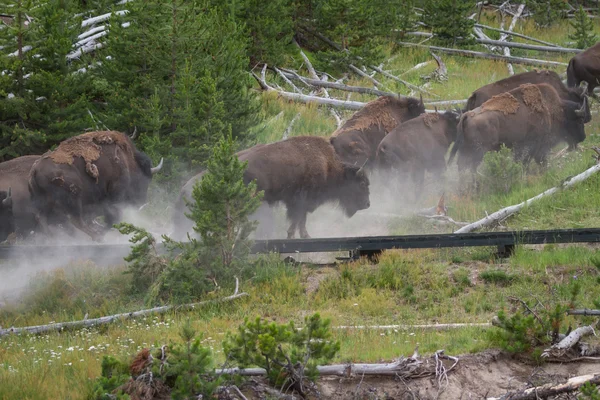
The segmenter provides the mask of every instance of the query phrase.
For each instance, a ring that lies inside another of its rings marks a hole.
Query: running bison
[[[584,81],[588,83],[588,90],[592,95],[595,87],[600,86],[600,41],[586,50],[574,56],[570,61],[567,68],[567,86],[572,87],[577,87]]]
[[[32,203],[28,187],[28,179],[32,165],[41,157],[37,155],[31,155],[29,156],[24,156],[0,163],[0,188],[5,188],[10,187],[12,192],[12,218],[14,218],[14,224],[13,229],[10,233],[14,232],[20,236],[27,236],[36,226],[35,210]],[[5,225],[5,220],[0,215],[0,225]]]
[[[575,145],[585,139],[584,122],[591,117],[586,96],[583,96],[583,102],[579,103],[561,99],[555,89],[547,84],[525,84],[518,88],[493,97],[481,106],[462,115],[458,127],[458,135],[448,161],[449,165],[458,151],[460,155],[458,161],[459,171],[469,168],[474,172],[487,151],[498,150],[502,144],[514,150],[515,159],[526,162],[533,158],[541,164],[553,146],[564,140],[571,145]]]
[[[0,191],[0,242],[5,241],[10,234],[14,231],[13,204],[11,194],[11,187],[6,191]]]
[[[100,215],[104,216],[106,224],[109,228],[120,219],[119,206],[130,205],[140,205],[146,202],[148,187],[154,174],[162,169],[162,159],[158,166],[153,168],[149,157],[136,149],[130,138],[125,134],[114,131],[95,131],[76,136],[61,142],[55,150],[46,153],[32,165],[29,177],[29,188],[41,228],[47,232],[48,222],[69,222],[75,227],[89,235],[94,240],[100,240],[102,235],[91,227],[91,220]]]
[[[517,88],[523,84],[540,84],[545,83],[550,85],[555,88],[560,98],[566,100],[570,100],[576,102],[582,102],[583,89],[579,88],[571,89],[565,86],[556,72],[545,70],[536,70],[514,75],[498,81],[486,85],[474,91],[467,102],[464,112],[475,109],[494,96]]]
[[[271,205],[280,201],[287,207],[287,216],[291,223],[287,233],[288,238],[293,238],[297,229],[301,238],[310,238],[306,226],[307,213],[312,212],[324,203],[337,201],[348,217],[352,217],[357,211],[370,207],[369,194],[369,180],[362,168],[342,162],[327,139],[313,136],[300,136],[269,144],[256,146],[238,154],[241,161],[249,161],[244,177],[246,183],[256,180],[258,190],[264,191],[263,201]],[[188,181],[182,190],[175,215],[182,215],[185,211],[185,198],[190,199],[193,186],[205,173],[200,173]]]
[[[332,134],[330,140],[340,158],[344,162],[356,165],[362,165],[368,160],[374,160],[378,146],[382,139],[399,124],[416,117],[425,112],[422,98],[383,96],[370,102],[357,112],[346,122]]]
[[[450,145],[456,139],[458,122],[460,117],[460,112],[450,110],[443,113],[435,113],[425,114],[405,122],[398,126],[383,139],[377,150],[377,163],[381,169],[392,168],[409,173],[413,181],[419,189],[422,185],[426,170],[438,176],[442,175],[446,168],[445,155]]]

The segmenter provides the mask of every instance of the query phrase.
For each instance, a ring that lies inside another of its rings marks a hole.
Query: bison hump
[[[525,84],[521,86],[521,91],[523,98],[523,102],[528,106],[530,110],[538,113],[542,113],[547,112],[547,108],[543,98],[542,94],[537,86],[532,84]]]
[[[58,147],[53,151],[47,153],[47,157],[56,163],[63,164],[73,164],[75,157],[82,157],[87,164],[91,163],[99,158],[102,152],[102,145],[108,145],[115,144],[121,148],[128,149],[130,154],[133,155],[129,142],[125,135],[119,132],[113,131],[94,131],[70,138],[60,143]]]
[[[423,117],[423,121],[424,123],[427,127],[431,127],[433,125],[438,121],[440,117],[438,113],[437,112],[435,113],[429,113],[424,115]]]
[[[481,106],[482,110],[491,111],[499,111],[506,115],[511,114],[515,114],[518,109],[520,104],[518,100],[511,94],[506,92],[500,94],[493,97],[485,102]]]

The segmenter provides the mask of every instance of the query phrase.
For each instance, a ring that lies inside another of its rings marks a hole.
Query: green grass
[[[488,322],[501,309],[513,309],[507,298],[512,296],[545,304],[568,303],[573,286],[577,281],[582,285],[577,307],[591,307],[600,297],[600,256],[592,246],[519,246],[510,259],[496,259],[494,248],[389,251],[384,253],[376,266],[362,261],[323,270],[309,266],[297,267],[283,264],[273,257],[256,262],[254,275],[240,283],[240,289],[250,295],[231,303],[207,306],[187,313],[176,312],[117,323],[97,328],[33,336],[23,335],[0,338],[0,399],[85,398],[94,378],[100,374],[100,361],[103,355],[127,357],[144,347],[164,344],[176,339],[181,325],[189,318],[219,362],[223,361],[221,342],[227,330],[234,330],[247,317],[259,316],[282,323],[291,320],[301,323],[305,316],[317,311],[332,320],[332,325],[384,325],[471,322]],[[123,275],[124,267],[100,269],[91,263],[70,265],[59,271],[40,274],[32,281],[20,303],[0,309],[1,327],[20,326],[81,319],[87,313],[89,318],[144,308],[143,299],[129,296],[129,275]],[[421,354],[429,354],[442,348],[454,355],[480,351],[489,347],[484,328],[468,328],[442,331],[389,329],[381,330],[336,329],[333,336],[343,345],[336,361],[373,362],[411,355],[417,345]],[[588,146],[599,143],[600,125],[595,118],[586,128],[588,137],[580,150],[551,161],[547,170],[529,171],[523,183],[504,195],[458,192],[456,165],[446,173],[446,203],[451,217],[458,221],[474,221],[505,206],[519,203],[590,167],[594,163]],[[502,223],[507,229],[537,229],[599,226],[600,177],[593,177],[587,181],[532,205]],[[287,102],[272,94],[264,94],[261,112],[263,123],[256,128],[258,142],[267,143],[280,139],[294,117],[299,115],[289,135],[330,135],[337,126],[328,109]],[[432,82],[427,89],[443,99],[465,99],[478,87],[509,75],[504,63],[442,55],[450,73],[448,82]],[[434,62],[417,71],[402,74],[418,63],[432,60],[430,54],[422,49],[389,48],[385,69],[414,84],[423,84],[421,77],[435,70]],[[418,217],[411,216],[387,221],[389,231],[397,234],[451,232],[455,227],[437,225]],[[517,24],[515,31],[563,45],[567,44],[568,25],[565,21],[549,29],[537,30],[531,22]],[[567,62],[570,56],[513,50],[512,54]],[[398,82],[376,75],[386,90],[406,95],[411,91]],[[332,97],[367,102],[372,96],[329,90]],[[438,191],[432,189],[419,201],[425,207],[435,205],[439,197]],[[226,285],[206,298],[229,296],[233,287]],[[371,83],[352,75],[346,84],[372,87]],[[498,26],[499,20],[482,18],[481,23]],[[576,326],[583,320],[568,316],[567,323]],[[286,87],[277,77],[269,75],[269,80]],[[299,68],[302,62],[296,59],[290,68]],[[318,278],[320,282],[316,289],[311,282]],[[342,117],[347,118],[352,112],[344,110]],[[515,66],[515,72],[523,72],[523,67]]]

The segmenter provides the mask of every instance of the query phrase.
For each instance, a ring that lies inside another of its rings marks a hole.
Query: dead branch
[[[281,69],[282,73],[288,78],[298,80],[302,82],[308,86],[329,88],[343,91],[360,93],[363,94],[370,94],[378,96],[397,96],[397,94],[390,92],[383,91],[376,89],[358,86],[347,85],[335,82],[331,82],[313,79],[301,76],[293,71],[284,69]]]
[[[600,316],[600,310],[586,309],[573,309],[571,310],[567,310],[566,314],[570,315],[574,315],[593,316]]]
[[[438,66],[434,72],[428,75],[423,77],[423,78],[427,80],[432,80],[430,79],[441,81],[445,81],[448,79],[447,74],[447,68],[445,64],[441,58],[431,51],[430,53],[431,53],[435,60]]]
[[[439,95],[437,95],[412,84],[393,75],[389,73],[378,67],[372,66],[370,66],[370,68],[377,72],[378,72],[385,76],[389,78],[397,81],[414,90],[439,98]]]
[[[449,372],[455,368],[459,360],[458,358],[445,355],[443,350],[439,350],[432,356],[430,360],[421,360],[416,357],[400,357],[396,362],[369,364],[364,363],[354,364],[343,364],[320,366],[316,366],[319,374],[325,376],[336,376],[347,377],[364,375],[379,376],[397,376],[403,379],[414,379],[429,376],[436,376],[436,372],[441,370],[440,366],[434,362],[436,358],[441,361],[450,361],[451,363],[447,368],[444,364],[445,373]],[[262,368],[250,368],[244,369],[238,368],[216,369],[215,372],[218,375],[232,375],[236,374],[244,376],[261,376],[266,375],[266,370]]]
[[[544,326],[544,323],[537,313],[530,308],[525,301],[513,296],[509,296],[508,299],[512,301],[521,303],[522,306],[531,314],[535,317],[542,326]]]
[[[509,57],[502,55],[478,52],[476,51],[455,49],[433,46],[422,45],[406,42],[397,42],[397,44],[409,47],[413,47],[424,48],[454,55],[487,59],[492,60],[510,62],[514,64],[518,64],[549,67],[564,67],[568,65],[566,63],[518,57],[513,56]]]
[[[375,86],[377,88],[382,87],[380,88],[385,88],[385,86],[378,81],[361,70],[352,64],[350,64],[349,67],[352,71],[359,75],[371,81]]]
[[[541,356],[545,358],[554,357],[562,357],[565,353],[567,351],[573,347],[579,342],[582,337],[592,335],[590,334],[595,334],[594,329],[592,325],[587,325],[589,326],[579,327],[573,331],[558,343],[554,345],[547,349],[545,349]]]
[[[479,229],[493,225],[501,221],[518,212],[525,207],[543,198],[554,194],[564,189],[566,189],[574,185],[587,179],[600,171],[600,164],[597,164],[581,173],[573,177],[568,178],[558,186],[549,189],[542,193],[519,204],[507,207],[493,213],[480,220],[461,228],[453,233],[467,233]]]
[[[567,393],[579,390],[584,384],[589,382],[594,385],[600,384],[600,374],[595,374],[593,375],[587,375],[570,378],[566,383],[556,385],[552,383],[537,387],[530,388],[519,392],[510,392],[500,397],[488,397],[487,400],[535,400],[558,395],[562,393]]]
[[[479,28],[483,28],[489,30],[499,32],[505,34],[507,34],[511,36],[518,37],[529,40],[530,41],[540,43],[550,47],[560,47],[558,45],[538,39],[518,33],[505,31],[505,30],[492,27],[485,25],[476,23],[474,26]]]
[[[171,311],[180,311],[194,309],[209,304],[225,302],[237,299],[249,295],[243,292],[223,298],[176,306],[170,305],[152,308],[133,312],[117,314],[98,318],[67,322],[17,328],[12,327],[8,329],[0,329],[0,337],[11,334],[18,334],[22,333],[37,334],[55,331],[61,331],[67,329],[77,329],[85,327],[97,326],[107,324],[118,321],[122,321],[152,314],[162,314]]]
[[[421,68],[431,63],[431,61],[426,61],[421,63],[420,63],[411,68],[407,70],[401,74],[399,75],[404,75],[413,71]]]
[[[301,113],[297,113],[291,121],[287,128],[284,132],[282,136],[282,140],[283,140],[287,139],[292,129],[294,124],[299,117],[300,117]]]
[[[334,329],[339,329],[382,330],[411,330],[430,329],[434,330],[457,329],[473,327],[489,327],[493,324],[489,323],[449,323],[445,324],[428,324],[406,325],[388,325],[366,326],[362,325],[350,326],[338,326],[332,328]]]
[[[285,82],[289,84],[296,92],[301,94],[303,92],[289,79],[288,78],[281,70],[276,67],[274,67],[274,70],[283,78]]]

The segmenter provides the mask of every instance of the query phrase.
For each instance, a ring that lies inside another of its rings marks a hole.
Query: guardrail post
[[[503,244],[497,246],[497,256],[500,258],[507,258],[514,254],[515,249],[515,245],[513,244]]]

